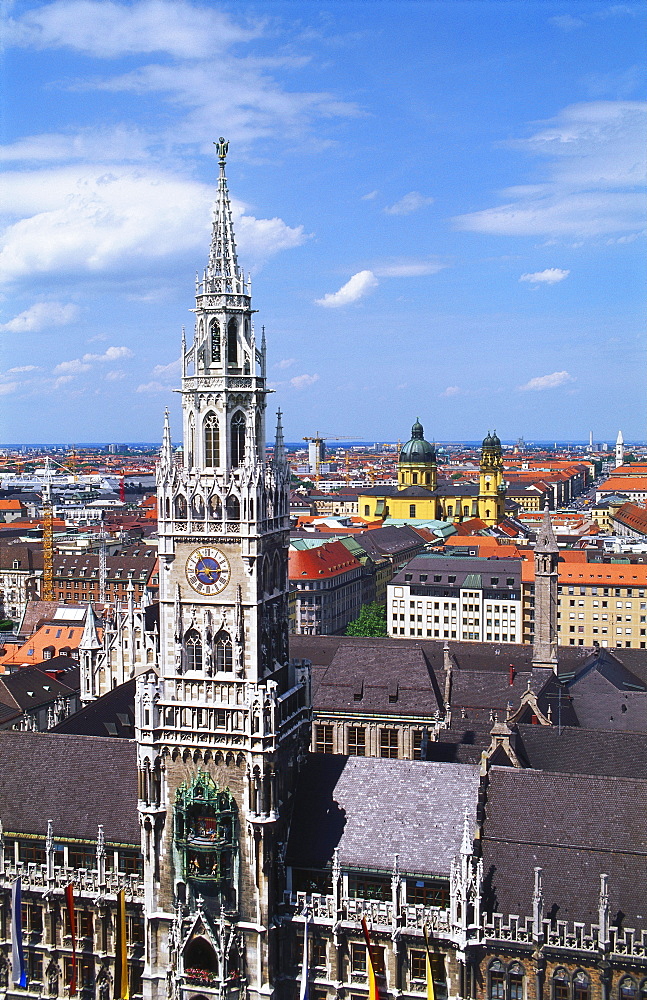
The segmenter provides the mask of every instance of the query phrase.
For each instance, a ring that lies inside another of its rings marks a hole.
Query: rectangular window
[[[325,941],[313,941],[311,945],[312,952],[311,953],[311,960],[314,967],[325,969],[327,958]]]
[[[407,903],[414,904],[421,904],[427,906],[445,909],[449,908],[449,883],[441,881],[407,879],[406,888],[406,893]]]
[[[398,729],[380,729],[380,757],[398,759]]]
[[[317,725],[315,728],[315,750],[319,753],[333,753],[333,727],[326,725]]]
[[[410,976],[412,980],[426,980],[426,954],[424,951],[412,950],[409,952],[410,968]]]
[[[349,727],[348,732],[348,749],[347,751],[349,756],[365,756],[365,729],[362,727]]]
[[[367,971],[367,961],[366,946],[363,944],[351,944],[351,972],[356,973],[365,974]]]
[[[377,875],[364,875],[361,873],[349,874],[349,894],[350,898],[371,899],[385,901],[391,901],[391,882],[390,878]]]

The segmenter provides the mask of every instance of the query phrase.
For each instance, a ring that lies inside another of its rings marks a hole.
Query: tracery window
[[[230,366],[237,366],[238,362],[238,351],[237,328],[237,324],[236,320],[232,318],[229,321],[227,328],[227,361]]]
[[[187,657],[187,669],[192,670],[202,670],[202,641],[199,633],[196,629],[192,628],[185,633],[184,639]]]
[[[590,1000],[591,993],[590,980],[587,974],[580,970],[581,971],[576,972],[573,978],[573,1000]]]
[[[240,503],[237,497],[232,495],[227,498],[226,505],[226,517],[228,521],[236,521],[240,520]]]
[[[505,988],[505,968],[500,961],[496,960],[490,964],[488,971],[488,994],[489,1000],[504,1000]]]
[[[215,318],[211,320],[209,328],[211,347],[211,361],[217,363],[221,361],[221,349],[220,328],[217,320]]]
[[[233,668],[233,652],[232,641],[229,633],[224,629],[219,631],[215,638],[214,643],[215,665],[217,671],[226,672],[231,672]]]
[[[523,1000],[524,988],[524,971],[522,966],[518,963],[513,963],[508,970],[508,1000]]]
[[[187,466],[191,469],[194,465],[195,432],[195,424],[193,414],[191,414],[189,419],[188,432],[188,438],[187,445],[188,443],[187,456]]]
[[[558,969],[553,973],[552,986],[552,1000],[569,1000],[569,976],[565,969]]]
[[[205,466],[211,468],[217,468],[220,464],[219,460],[220,456],[219,427],[218,420],[214,413],[209,413],[205,419],[204,428],[205,462]]]
[[[245,435],[246,423],[244,415],[241,411],[237,411],[234,415],[231,422],[231,463],[232,467],[242,464],[245,452]]]
[[[620,982],[618,995],[620,1000],[636,1000],[637,993],[635,980],[629,976],[625,976]]]

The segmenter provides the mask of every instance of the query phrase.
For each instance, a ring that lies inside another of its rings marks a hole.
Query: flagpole
[[[307,909],[303,909],[305,919],[304,926],[304,937],[300,991],[300,1000],[309,1000],[309,986],[308,979],[309,975],[308,952],[308,929],[309,915]]]

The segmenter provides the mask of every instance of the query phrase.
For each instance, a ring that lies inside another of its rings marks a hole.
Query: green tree
[[[373,602],[362,606],[359,617],[347,625],[346,634],[352,636],[375,637],[387,637],[386,606],[377,602]]]

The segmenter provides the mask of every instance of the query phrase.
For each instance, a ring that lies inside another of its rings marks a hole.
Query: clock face
[[[211,595],[219,593],[227,586],[230,576],[230,569],[229,564],[224,554],[214,547],[204,546],[193,551],[186,562],[186,576],[191,587],[200,594]]]

